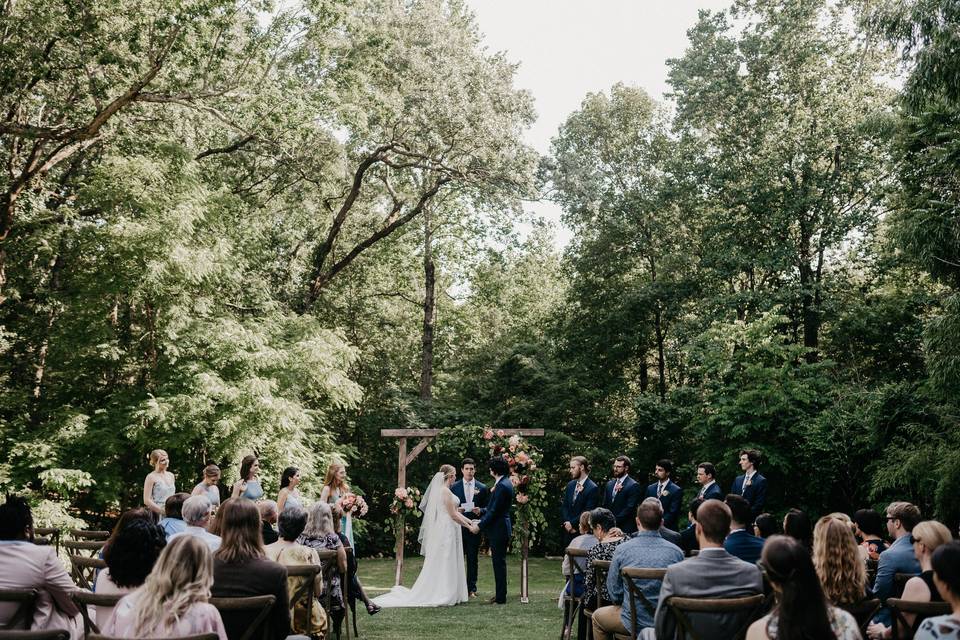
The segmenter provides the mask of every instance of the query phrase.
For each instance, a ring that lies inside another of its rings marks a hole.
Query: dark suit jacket
[[[714,499],[723,500],[725,496],[724,495],[720,487],[719,483],[715,482],[711,484],[703,496],[704,500],[710,499]],[[698,490],[698,496],[700,491]]]
[[[475,506],[481,509],[487,506],[490,490],[481,482],[475,478],[474,483],[475,486],[473,499]],[[461,505],[466,502],[464,483],[462,478],[451,486],[451,491],[459,498]],[[463,512],[465,517],[472,520],[482,517],[471,512]],[[464,532],[469,533],[465,528]]]
[[[508,477],[502,477],[499,482],[494,485],[490,492],[488,505],[483,511],[477,526],[487,534],[488,538],[495,536],[505,536],[508,540],[512,533],[512,524],[510,516],[510,510],[514,497],[513,485]]]
[[[579,495],[575,496],[577,481],[572,479],[567,485],[562,503],[561,511],[562,521],[571,523],[577,529],[580,516],[584,511],[589,511],[597,507],[599,503],[599,487],[588,477],[584,482],[583,487]]]
[[[699,549],[699,543],[696,537],[694,524],[691,524],[680,533],[681,539],[681,544],[679,545],[684,552],[689,555],[691,551]]]
[[[287,584],[287,568],[280,564],[266,559],[252,559],[242,563],[234,562],[229,563],[214,558],[214,581],[211,592],[214,597],[246,597],[264,595],[274,595],[277,599],[263,625],[265,633],[261,636],[266,639],[281,640],[291,634]],[[256,614],[245,612],[230,612],[222,614],[223,621],[229,640],[239,640],[252,622]]]
[[[264,546],[275,542],[279,539],[279,535],[270,523],[262,522],[262,534]]]
[[[740,530],[729,533],[724,543],[724,549],[729,553],[750,564],[754,564],[760,559],[765,540],[764,539],[751,534],[744,530]]]
[[[767,479],[758,472],[751,478],[751,484],[744,489],[743,484],[745,479],[745,475],[740,475],[735,479],[729,493],[741,495],[750,503],[753,517],[755,518],[762,513],[765,504],[767,489]]]
[[[681,487],[675,483],[670,479],[665,488],[667,492],[667,496],[658,496],[657,493],[658,482],[654,482],[646,487],[645,497],[655,497],[660,499],[664,512],[664,526],[670,529],[677,530],[683,499],[683,491]]]
[[[624,533],[630,534],[637,530],[636,517],[637,506],[640,500],[640,485],[630,477],[626,476],[618,493],[614,496],[614,488],[616,484],[616,479],[610,479],[606,484],[604,492],[604,506],[614,513],[618,526]],[[576,522],[571,521],[572,525],[577,526]]]
[[[660,526],[659,532],[662,538],[678,547],[682,548],[682,539],[680,533],[664,526]]]

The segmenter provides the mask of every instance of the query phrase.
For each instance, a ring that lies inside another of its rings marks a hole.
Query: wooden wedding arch
[[[408,465],[415,460],[418,455],[423,452],[433,439],[442,432],[442,429],[381,429],[381,437],[398,438],[398,466],[397,487],[406,487],[406,470]],[[525,541],[521,555],[521,602],[525,603],[529,602],[528,591],[528,546]],[[401,585],[404,556],[405,535],[402,527],[398,535],[396,554],[395,585]],[[544,436],[544,429],[502,429],[496,431],[506,436],[516,435],[521,437]],[[419,442],[408,452],[408,438],[419,438]]]

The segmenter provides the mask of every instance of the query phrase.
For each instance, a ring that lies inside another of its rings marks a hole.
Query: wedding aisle
[[[420,640],[485,639],[497,640],[507,636],[535,640],[555,639],[558,634],[562,616],[556,599],[561,587],[560,560],[530,559],[530,604],[521,605],[519,601],[519,559],[512,556],[508,559],[509,583],[508,603],[504,606],[487,605],[484,601],[492,595],[494,586],[489,557],[481,557],[479,581],[480,597],[467,604],[446,608],[385,609],[373,617],[358,609],[358,622],[361,640],[395,640],[399,638]],[[360,577],[371,598],[384,592],[393,584],[394,562],[392,558],[380,559],[362,559],[360,563]],[[422,567],[422,557],[412,557],[405,561],[405,585],[411,585]]]

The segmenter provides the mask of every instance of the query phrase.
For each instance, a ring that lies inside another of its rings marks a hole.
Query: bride
[[[444,464],[434,476],[420,503],[423,519],[419,537],[424,563],[421,571],[412,588],[396,586],[387,593],[373,599],[374,603],[381,607],[428,607],[453,605],[468,601],[468,596],[465,572],[461,526],[476,533],[476,525],[457,511],[459,500],[449,489],[457,477],[454,466]]]

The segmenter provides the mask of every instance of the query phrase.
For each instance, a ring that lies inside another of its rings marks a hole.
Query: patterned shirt
[[[665,568],[683,560],[684,556],[680,548],[662,538],[659,531],[646,531],[642,530],[637,532],[636,536],[618,547],[614,553],[607,579],[607,587],[612,603],[621,604],[621,621],[625,628],[631,629],[629,597],[624,579],[620,574],[621,569],[626,567],[643,568]],[[636,585],[655,610],[657,606],[662,580],[635,580]],[[636,620],[638,629],[654,627],[654,617],[638,599],[637,603]]]
[[[586,569],[586,574],[584,582],[584,598],[588,605],[592,607],[595,603],[595,599],[598,587],[601,600],[601,607],[605,603],[610,601],[610,595],[607,589],[606,583],[601,582],[598,586],[595,582],[595,572],[593,568],[593,562],[597,560],[607,561],[611,561],[615,550],[625,539],[615,539],[609,541],[600,543],[593,547],[588,553]]]
[[[945,615],[926,619],[921,624],[918,631],[915,636],[915,640],[955,640],[960,639],[960,619],[952,615]]]
[[[832,606],[828,606],[828,616],[831,628],[837,640],[861,640],[861,635],[856,620],[851,614],[844,610]],[[769,613],[764,619],[768,637],[772,640],[776,640],[778,636],[779,617]]]

